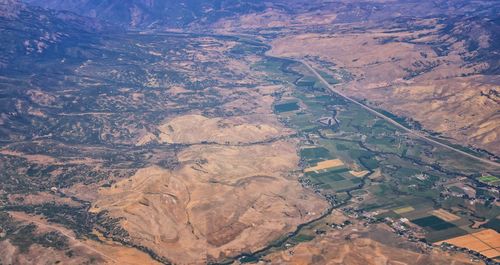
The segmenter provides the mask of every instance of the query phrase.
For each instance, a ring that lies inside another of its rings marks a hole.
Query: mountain
[[[494,1],[394,0],[205,0],[46,0],[0,0],[0,213],[0,264],[220,264],[245,263],[288,264],[371,264],[381,261],[402,264],[492,264],[496,254],[491,238],[497,237],[500,208],[498,202],[500,138],[498,55],[498,8]],[[464,237],[485,239],[485,246],[466,245]],[[443,242],[458,243],[458,248],[434,245]]]
[[[118,31],[121,29],[109,25],[91,18],[82,17],[67,11],[60,11],[48,10],[23,4],[18,1],[13,0],[9,0],[0,4],[0,29],[2,36],[0,40],[0,68],[3,71],[12,71],[26,67],[33,67],[23,63],[27,62],[22,58],[37,57],[41,60],[47,60],[51,57],[64,55],[69,59],[78,57],[78,51],[73,47],[71,51],[66,48],[72,45],[85,47],[88,44],[96,41],[98,34],[111,30]]]
[[[24,7],[22,3],[20,1],[16,0],[3,0],[1,1],[0,2],[0,17],[7,18],[13,18],[17,16],[20,10]]]
[[[185,1],[167,0],[163,1],[153,0],[106,0],[104,1],[96,0],[27,0],[25,2],[30,4],[37,5],[47,8],[71,11],[81,15],[96,18],[134,29],[145,28],[181,28],[186,26],[195,21],[205,23],[211,23],[222,17],[259,11],[265,8],[264,1],[260,0],[255,1],[245,0],[240,1],[230,0],[189,0]]]
[[[310,1],[306,3],[291,2],[288,9],[272,7],[260,12],[235,17],[223,18],[212,26],[213,31],[227,34],[242,33],[259,36],[267,39],[273,48],[269,53],[282,57],[292,57],[306,59],[325,70],[333,65],[343,68],[351,74],[352,80],[343,88],[345,93],[405,118],[415,120],[426,129],[449,140],[500,155],[500,127],[498,79],[500,59],[499,34],[500,17],[497,12],[500,7],[499,2],[489,1],[342,1],[318,3]]]

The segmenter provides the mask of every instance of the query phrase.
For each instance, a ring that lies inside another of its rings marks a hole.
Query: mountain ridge
[[[25,2],[31,4],[53,9],[66,10],[85,16],[96,18],[132,29],[161,28],[179,28],[184,27],[195,21],[209,23],[221,17],[238,13],[245,13],[258,11],[262,11],[265,6],[263,0],[253,1],[215,0],[203,1],[197,0],[181,1],[167,0],[169,1],[146,0],[128,0],[124,1],[116,0],[99,1],[95,0],[71,0],[67,1],[51,0],[47,1],[33,0],[26,0]]]

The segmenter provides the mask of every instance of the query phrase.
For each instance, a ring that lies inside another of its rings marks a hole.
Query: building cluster
[[[332,207],[336,208],[346,203],[346,199],[342,199],[340,198],[335,194],[330,193],[326,193],[321,189],[320,188],[318,184],[314,184],[309,178],[301,177],[300,176],[299,181],[303,187],[313,190],[315,193],[320,195],[326,199]]]
[[[383,219],[383,222],[393,229],[393,230],[397,235],[406,239],[411,242],[418,243],[420,247],[426,249],[433,248],[431,244],[426,242],[420,228],[414,225],[406,218],[395,218],[387,217]]]
[[[478,187],[469,179],[465,177],[458,177],[453,179],[444,181],[443,183],[440,183],[440,199],[447,199],[452,197],[457,198],[462,198],[471,205],[479,204],[484,205],[491,205],[500,203],[499,196],[499,189],[493,186],[483,185],[482,187]]]

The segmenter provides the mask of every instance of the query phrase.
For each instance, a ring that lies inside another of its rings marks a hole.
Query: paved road
[[[310,65],[305,61],[299,61],[303,64],[332,92],[341,96],[351,102],[357,105],[379,117],[385,120],[399,128],[407,132],[412,135],[455,152],[459,153],[468,157],[476,160],[496,167],[500,167],[500,163],[495,162],[488,159],[476,156],[453,147],[435,140],[417,131],[409,129],[391,118],[363,104],[346,95],[340,91],[336,89],[330,84]]]

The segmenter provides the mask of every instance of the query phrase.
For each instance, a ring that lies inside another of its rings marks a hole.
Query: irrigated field
[[[463,209],[461,202],[451,200],[441,194],[446,194],[446,185],[440,182],[453,181],[460,174],[473,174],[473,167],[479,171],[496,170],[487,165],[474,164],[465,156],[458,155],[406,134],[401,130],[332,94],[327,98],[328,93],[324,88],[313,83],[306,84],[298,83],[296,88],[282,93],[288,100],[301,102],[301,112],[282,113],[276,110],[284,123],[300,132],[303,139],[300,155],[305,167],[304,171],[305,183],[320,192],[336,196],[333,203],[348,199],[355,195],[356,201],[353,205],[362,211],[383,212],[377,218],[389,217],[394,219],[405,218],[411,221],[413,228],[421,228],[426,241],[434,242],[471,233],[470,222],[464,210],[470,214],[477,214],[483,211],[480,205]],[[287,75],[306,76],[312,74],[300,64],[290,65],[284,71]],[[327,117],[333,113],[339,124],[325,124],[318,121],[318,117]],[[496,205],[490,205],[492,212],[485,218],[493,218],[499,214],[500,208]],[[439,165],[435,164],[436,159],[440,159]],[[458,161],[465,161],[461,165]]]
[[[88,12],[98,17],[120,10],[120,20],[131,15],[133,20],[117,24],[149,25],[130,32],[67,12],[48,11],[11,0],[0,4],[0,149],[0,264],[228,264],[250,262],[273,264],[471,264],[471,251],[429,244],[447,242],[495,259],[499,250],[500,209],[498,190],[500,171],[494,159],[499,150],[498,79],[498,4],[494,1],[282,1],[107,1]],[[176,18],[142,10],[171,2],[181,10]],[[64,5],[52,0],[53,7],[78,5],[85,0],[76,0]]]

